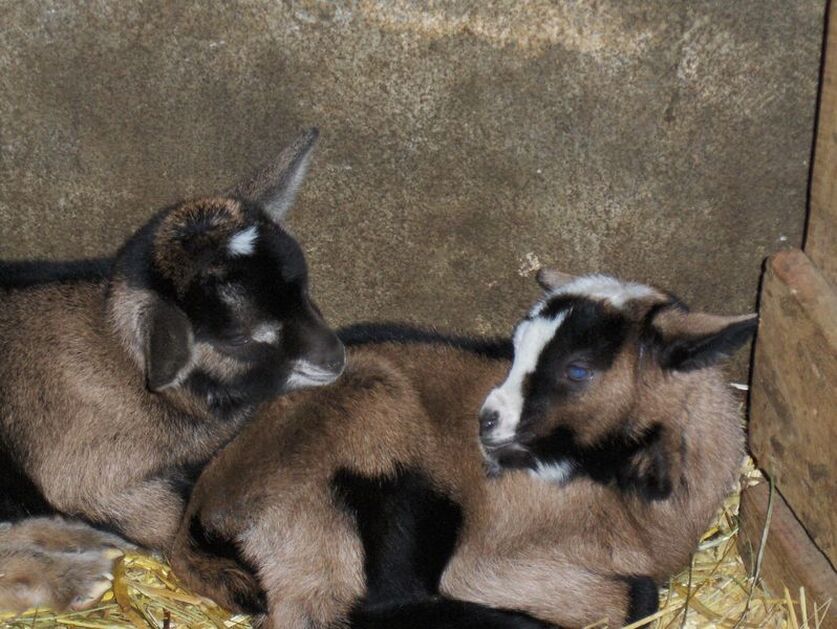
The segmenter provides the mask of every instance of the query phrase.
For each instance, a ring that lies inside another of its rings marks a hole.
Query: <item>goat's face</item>
[[[117,280],[122,282],[117,311],[142,314],[121,318],[128,322],[126,336],[144,366],[148,386],[151,391],[183,390],[203,400],[213,411],[223,414],[244,406],[251,406],[294,388],[325,384],[339,377],[345,362],[344,347],[326,323],[308,293],[307,267],[300,247],[280,224],[305,173],[317,132],[309,131],[254,178],[219,196],[188,200],[164,211],[127,245],[117,263]]]
[[[711,366],[748,339],[756,324],[753,317],[726,318],[687,312],[686,307],[664,291],[603,276],[592,276],[548,282],[547,293],[517,326],[514,335],[514,360],[505,381],[489,393],[480,411],[480,437],[489,468],[496,473],[503,468],[528,468],[540,476],[560,482],[575,473],[586,473],[603,481],[624,481],[639,468],[654,467],[666,442],[678,444],[680,436],[665,435],[665,404],[675,405],[668,411],[679,412],[678,380],[669,377],[672,371],[687,372]],[[667,479],[649,478],[648,492],[653,498],[668,493]]]
[[[345,362],[343,346],[325,322],[309,295],[306,263],[302,252],[295,240],[257,206],[236,199],[221,197],[187,202],[171,210],[163,219],[154,241],[154,266],[161,280],[160,292],[170,297],[170,304],[182,312],[191,332],[181,339],[191,344],[192,359],[179,379],[198,393],[210,393],[218,384],[225,391],[239,391],[249,402],[262,401],[294,387],[331,383],[341,372]],[[171,384],[173,374],[164,369],[148,372],[151,389]],[[155,351],[164,353],[172,338],[169,327],[163,324]],[[170,323],[170,315],[163,315],[162,322]]]

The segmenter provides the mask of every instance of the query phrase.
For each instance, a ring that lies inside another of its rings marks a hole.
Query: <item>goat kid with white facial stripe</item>
[[[607,615],[611,625],[644,616],[655,609],[656,585],[681,569],[737,479],[744,450],[744,436],[736,401],[718,365],[752,337],[756,327],[756,315],[725,317],[690,311],[670,294],[650,287],[597,275],[577,278],[545,269],[537,276],[546,293],[515,328],[514,358],[504,380],[487,395],[480,410],[480,445],[493,482],[472,509],[472,529],[457,547],[442,582],[443,590],[458,598],[499,607],[512,606],[535,616],[568,626],[585,625]],[[627,600],[617,587],[620,581],[628,585]],[[534,485],[525,486],[522,477],[528,477]],[[628,615],[619,618],[620,603]]]
[[[612,626],[640,619],[657,608],[657,584],[681,568],[735,480],[743,453],[743,436],[735,402],[716,364],[748,339],[755,326],[755,317],[719,317],[691,312],[663,291],[598,276],[570,280],[547,271],[540,276],[549,291],[516,329],[512,364],[508,345],[440,337],[416,330],[359,327],[340,334],[350,348],[347,375],[332,387],[280,399],[212,461],[196,486],[173,553],[174,569],[196,590],[232,608],[267,613],[265,627],[330,627],[345,622],[354,627],[539,627],[545,622],[578,627],[607,618]]]
[[[330,383],[343,371],[345,350],[308,295],[307,269],[301,248],[281,225],[307,169],[318,132],[310,129],[253,178],[220,195],[183,201],[161,211],[124,244],[115,260],[64,265],[48,263],[0,264],[0,524],[0,612],[38,606],[84,608],[102,594],[113,557],[105,547],[124,544],[119,538],[59,516],[70,516],[115,532],[134,543],[163,551],[169,549],[191,486],[201,467],[266,402],[293,389]]]
[[[673,490],[667,466],[679,467],[682,430],[676,420],[658,416],[643,407],[648,395],[682,395],[699,384],[708,389],[706,368],[711,367],[748,340],[755,328],[755,316],[720,317],[688,312],[684,305],[667,294],[639,284],[625,283],[603,275],[578,278],[545,271],[539,276],[548,291],[516,328],[514,336],[515,357],[507,379],[489,394],[480,412],[481,441],[492,471],[516,466],[561,481],[575,474],[587,474],[608,482],[613,481],[642,492],[650,498],[664,498]],[[638,465],[646,446],[653,446],[646,473],[636,474],[631,465],[620,467],[620,455]],[[676,448],[669,453],[664,444],[673,438]]]

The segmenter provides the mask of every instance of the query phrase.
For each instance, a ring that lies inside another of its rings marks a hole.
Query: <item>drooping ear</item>
[[[311,157],[319,135],[318,129],[310,128],[304,132],[291,144],[285,148],[273,159],[267,163],[250,178],[241,182],[226,192],[228,195],[235,196],[260,204],[276,222],[281,221],[292,206],[310,165]]]
[[[194,341],[191,325],[185,313],[179,308],[161,300],[153,307],[150,317],[149,327],[145,350],[146,379],[149,390],[157,392],[179,383],[189,371]]]
[[[688,371],[718,364],[730,356],[750,339],[757,329],[757,314],[751,314],[740,316],[719,316],[702,313],[692,313],[682,310],[669,308],[660,312],[652,323],[658,334],[660,364],[665,369]]]
[[[541,287],[547,291],[553,291],[573,281],[576,277],[572,275],[552,269],[544,268],[540,268],[536,275],[536,280]]]

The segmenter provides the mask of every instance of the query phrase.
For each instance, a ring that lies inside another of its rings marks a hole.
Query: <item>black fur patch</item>
[[[654,424],[640,439],[640,447],[633,455],[629,457],[627,463],[621,471],[618,479],[620,487],[624,490],[634,490],[647,501],[667,499],[673,491],[673,482],[670,455],[665,449],[665,444],[662,438],[663,427],[659,424]]]
[[[269,363],[257,365],[230,381],[222,381],[201,370],[197,370],[191,373],[183,385],[196,396],[206,400],[209,407],[213,414],[221,419],[231,417],[234,413],[247,411],[259,403],[272,398],[284,392],[284,387],[289,370]]]
[[[257,570],[241,553],[235,541],[207,531],[197,516],[193,516],[190,522],[189,533],[193,546],[204,554],[228,560],[236,564],[244,571],[253,575],[257,575]],[[242,611],[254,615],[267,613],[267,598],[264,591],[254,592],[231,586],[227,588],[232,598]],[[219,574],[212,577],[218,578]]]
[[[646,500],[660,500],[669,497],[673,489],[669,471],[669,462],[662,445],[663,426],[655,424],[641,435],[633,437],[621,432],[611,434],[593,445],[585,446],[578,443],[574,431],[564,427],[558,428],[546,437],[534,441],[528,445],[527,456],[499,460],[504,467],[535,468],[537,463],[567,463],[572,465],[572,475],[585,475],[599,483],[613,485],[625,492],[635,492]]]
[[[202,459],[197,461],[182,464],[164,471],[160,476],[169,482],[174,492],[178,494],[183,501],[184,507],[191,495],[192,490],[201,472],[207,464],[207,460]],[[222,446],[218,448],[219,451],[224,447]]]
[[[91,281],[96,282],[106,280],[109,276],[113,262],[113,258],[96,258],[92,259],[69,261],[52,261],[42,260],[20,261],[0,261],[0,288],[18,289],[56,282]]]
[[[395,323],[360,323],[341,328],[338,332],[338,336],[345,345],[352,346],[386,343],[443,345],[492,359],[512,360],[513,356],[513,348],[511,340],[506,338],[480,338],[447,334],[419,327]]]
[[[653,579],[647,576],[628,576],[623,578],[627,582],[629,589],[629,607],[625,622],[626,624],[630,624],[657,612],[659,608],[659,593],[658,588]]]
[[[56,511],[47,501],[39,489],[26,474],[6,446],[0,441],[0,522],[12,522],[25,518],[39,516],[54,515]]]
[[[449,498],[438,491],[422,474],[412,471],[401,471],[393,477],[368,478],[344,469],[337,471],[331,482],[335,497],[355,518],[365,554],[364,566],[367,582],[367,594],[363,604],[370,607],[412,602],[436,595],[443,570],[453,552],[462,522],[461,508]]]
[[[448,599],[442,597],[403,605],[395,605],[378,609],[365,609],[354,612],[350,618],[350,626],[354,629],[546,629],[554,626],[519,612],[500,609],[495,609],[474,603]]]

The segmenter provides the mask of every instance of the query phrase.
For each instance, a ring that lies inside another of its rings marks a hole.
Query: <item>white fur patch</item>
[[[257,325],[256,325],[252,332],[252,339],[257,342],[264,343],[273,343],[277,340],[282,325],[278,323],[262,323]]]
[[[642,298],[651,297],[658,294],[656,290],[643,284],[622,281],[612,277],[603,275],[588,275],[576,279],[548,293],[541,302],[533,308],[533,314],[540,312],[550,298],[559,295],[575,295],[595,300],[607,301],[617,308],[621,308],[629,301]]]
[[[253,225],[233,235],[230,239],[228,246],[229,253],[234,256],[242,256],[251,255],[255,249],[255,244],[258,234],[257,226]]]
[[[562,312],[552,319],[537,317],[531,320],[525,320],[516,328],[514,336],[514,360],[507,378],[501,385],[490,392],[483,405],[481,412],[498,412],[498,421],[496,426],[488,437],[491,441],[500,442],[510,441],[514,438],[523,408],[524,400],[522,388],[526,376],[532,373],[544,348],[554,336],[556,332],[567,316],[567,312]]]
[[[286,386],[290,389],[294,389],[311,386],[320,386],[328,384],[336,380],[340,374],[322,368],[307,361],[300,360],[295,362],[291,373],[287,381]]]
[[[572,474],[573,470],[573,465],[568,461],[562,461],[550,463],[545,463],[538,461],[536,467],[530,471],[530,475],[547,482],[558,484],[562,484],[568,480]]]

